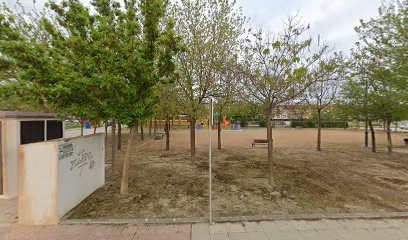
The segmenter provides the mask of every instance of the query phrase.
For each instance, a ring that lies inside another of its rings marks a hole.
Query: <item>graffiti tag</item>
[[[81,176],[82,172],[86,165],[90,169],[92,169],[95,165],[95,161],[91,152],[83,150],[78,153],[77,154],[75,159],[71,161],[70,160],[71,166],[70,171],[74,171],[72,170],[77,169],[81,170],[79,175]]]
[[[73,155],[73,144],[71,143],[64,143],[66,144],[61,144],[59,147],[59,159],[61,160],[65,158],[72,157]]]

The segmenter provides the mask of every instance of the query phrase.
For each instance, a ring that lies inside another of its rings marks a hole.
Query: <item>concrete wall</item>
[[[58,217],[61,217],[78,204],[91,193],[104,184],[105,177],[104,164],[105,156],[104,143],[105,139],[104,134],[95,135],[89,135],[71,140],[59,142],[58,171]]]
[[[20,131],[20,127],[18,119],[2,119],[2,129],[3,127],[2,136],[2,150],[3,158],[2,156],[3,165],[3,196],[6,198],[14,198],[17,194],[17,184],[18,162],[18,148],[20,144],[20,138],[19,140]]]
[[[90,194],[105,183],[105,163],[104,134],[97,134],[83,137],[29,144],[20,146],[19,177],[19,198],[18,207],[19,223],[26,225],[45,225],[58,223],[58,220]]]
[[[58,181],[58,163],[57,159],[58,153],[58,142],[43,142],[24,145],[20,146],[19,177],[19,184],[18,213],[19,223],[27,225],[56,224],[58,223],[57,213],[58,195],[57,197]]]
[[[47,119],[25,118],[1,118],[2,124],[2,142],[1,140],[2,148],[3,186],[3,193],[0,198],[13,198],[17,196],[18,192],[18,182],[17,184],[18,174],[19,151],[20,141],[20,121],[44,121]],[[63,130],[63,136],[65,136],[65,131]],[[64,122],[63,124],[63,128],[64,130]],[[56,120],[54,119],[48,119],[51,120]],[[46,131],[45,134],[46,137]]]

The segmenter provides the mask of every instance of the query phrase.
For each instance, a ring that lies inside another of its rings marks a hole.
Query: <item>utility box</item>
[[[64,137],[64,122],[56,120],[56,115],[52,113],[22,112],[16,112],[0,111],[0,198],[12,198],[17,196],[17,191],[18,167],[19,157],[18,150],[20,145],[45,141]]]

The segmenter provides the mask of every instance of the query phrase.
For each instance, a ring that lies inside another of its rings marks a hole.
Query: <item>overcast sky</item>
[[[353,28],[359,24],[359,19],[367,19],[377,14],[377,8],[381,5],[381,0],[237,0],[237,4],[242,7],[244,14],[250,18],[249,25],[255,28],[260,27],[271,32],[279,32],[282,28],[284,19],[299,12],[302,19],[306,24],[310,24],[312,34],[315,35],[319,34],[338,51],[342,51],[347,52],[357,40],[357,36],[354,32]],[[25,6],[32,6],[32,0],[20,0]],[[16,0],[0,0],[5,2],[9,5],[13,5]],[[41,5],[45,0],[36,0],[37,4]],[[90,0],[81,0],[86,4]]]
[[[302,19],[306,24],[310,24],[312,34],[316,35],[319,34],[338,51],[342,51],[347,52],[354,44],[357,40],[357,36],[354,31],[354,27],[359,25],[359,19],[368,19],[377,15],[377,9],[381,4],[381,0],[237,0],[239,5],[242,6],[245,15],[250,17],[250,25],[274,32],[281,31],[283,24],[283,20],[290,15],[294,15],[298,12]]]

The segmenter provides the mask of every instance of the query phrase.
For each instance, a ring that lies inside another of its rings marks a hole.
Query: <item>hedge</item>
[[[312,120],[292,120],[291,123],[291,127],[294,128],[298,127],[307,128],[317,128],[317,122]],[[344,121],[323,121],[322,124],[322,128],[348,128],[348,122]]]

